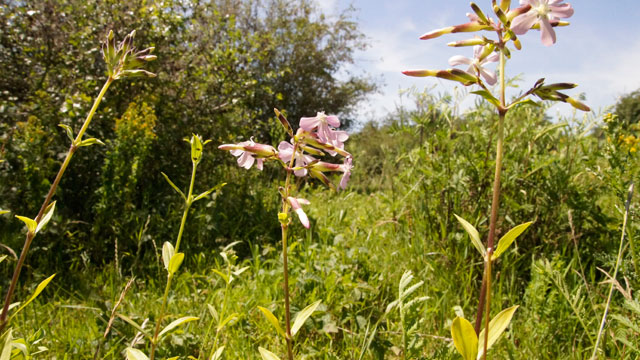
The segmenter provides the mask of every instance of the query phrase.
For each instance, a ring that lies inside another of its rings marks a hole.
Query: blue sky
[[[508,77],[522,75],[521,89],[527,90],[538,78],[545,77],[548,82],[571,82],[579,84],[577,88],[567,92],[575,97],[582,92],[586,95],[586,103],[596,112],[614,104],[620,96],[640,88],[640,0],[577,0],[570,1],[576,12],[569,20],[572,26],[556,29],[558,43],[548,48],[541,44],[539,31],[531,31],[522,37],[523,51],[513,51],[506,72]],[[316,0],[325,13],[334,14],[352,5],[356,8],[354,15],[371,46],[365,51],[356,53],[356,65],[344,70],[354,72],[363,72],[380,81],[382,93],[374,96],[363,107],[360,117],[363,122],[367,118],[380,118],[385,112],[394,110],[399,101],[399,90],[415,86],[420,89],[437,86],[436,91],[450,91],[455,87],[447,81],[431,78],[412,78],[402,75],[400,71],[410,69],[442,69],[449,68],[447,61],[453,55],[472,57],[472,48],[448,48],[445,43],[472,37],[468,34],[452,34],[429,40],[418,40],[419,36],[434,29],[467,22],[466,13],[471,11],[468,0],[385,0]],[[548,111],[551,116],[571,114],[572,108],[567,104],[557,104]],[[475,1],[486,13],[490,15],[490,0]],[[518,0],[512,0],[512,8],[518,5]]]

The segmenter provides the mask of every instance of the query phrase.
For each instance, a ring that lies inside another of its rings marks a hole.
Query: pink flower
[[[556,42],[556,34],[552,27],[551,21],[555,21],[561,18],[567,18],[573,16],[574,10],[569,3],[560,4],[563,0],[520,0],[520,5],[530,5],[531,9],[527,12],[517,16],[511,21],[511,29],[515,34],[520,35],[525,34],[533,26],[538,22],[540,27],[542,43],[546,46],[550,46]]]
[[[229,151],[234,156],[238,157],[237,161],[240,166],[249,170],[257,159],[256,167],[260,170],[263,170],[263,166],[264,158],[269,158],[277,155],[277,151],[272,146],[263,144],[256,143],[252,140],[250,140],[234,144],[224,144],[217,147],[220,149]]]
[[[469,74],[476,75],[477,73],[484,78],[489,85],[494,85],[497,81],[495,72],[485,69],[484,66],[488,63],[499,61],[499,54],[494,52],[480,60],[485,46],[476,45],[474,48],[474,58],[470,59],[460,55],[454,56],[449,59],[449,63],[451,66],[462,65],[469,65],[468,69],[466,70]]]
[[[295,155],[295,167],[300,168],[294,171],[295,176],[301,177],[306,176],[308,172],[304,167],[315,160],[314,158],[310,156],[303,153],[299,147]],[[288,165],[294,155],[293,153],[294,147],[290,142],[282,141],[278,147],[278,157],[284,162]]]
[[[302,117],[300,121],[300,128],[307,132],[313,132],[314,128],[316,131],[317,137],[320,142],[331,145],[337,148],[343,149],[344,143],[349,137],[345,131],[338,131],[334,129],[340,126],[340,122],[337,116],[330,115],[330,116],[325,115],[324,112],[318,112],[316,117]],[[335,155],[335,152],[328,152],[332,155]]]
[[[343,164],[338,164],[330,163],[319,161],[315,163],[310,166],[311,172],[314,177],[320,178],[323,172],[344,172],[338,188],[345,189],[348,181],[350,177],[352,168],[352,156],[346,156]]]
[[[301,198],[287,197],[287,201],[288,201],[292,208],[296,213],[300,221],[304,227],[308,229],[310,226],[309,220],[306,214],[302,209],[300,204],[302,204],[307,205],[311,203],[307,200]]]

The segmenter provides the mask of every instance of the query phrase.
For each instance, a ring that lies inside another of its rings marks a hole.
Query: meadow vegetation
[[[491,101],[480,97],[467,109],[458,108],[465,91],[450,95],[433,88],[407,90],[408,104],[380,120],[353,126],[345,148],[354,165],[348,187],[334,192],[315,179],[292,176],[293,168],[283,162],[287,180],[275,165],[265,164],[263,171],[248,171],[237,166],[236,159],[215,147],[252,139],[279,149],[279,143],[300,127],[297,120],[321,110],[338,115],[346,128],[359,101],[377,87],[369,78],[335,79],[341,66],[352,62],[354,50],[367,46],[349,10],[334,18],[325,18],[310,2],[286,0],[118,2],[55,1],[2,4],[0,15],[5,26],[0,36],[0,208],[11,212],[0,216],[0,288],[5,296],[25,237],[24,224],[13,215],[35,215],[70,147],[65,127],[78,132],[106,78],[111,78],[98,46],[113,27],[117,40],[126,36],[125,29],[136,29],[135,45],[156,48],[144,68],[158,77],[121,79],[110,86],[87,132],[104,143],[80,148],[55,192],[55,213],[33,241],[13,301],[25,303],[34,292],[40,294],[12,318],[0,344],[0,359],[144,359],[150,352],[159,358],[220,359],[287,359],[288,349],[302,359],[460,359],[451,329],[464,318],[475,318],[485,263],[456,216],[464,218],[484,236],[489,230],[500,118]],[[551,101],[515,106],[504,117],[500,212],[495,224],[497,240],[519,224],[533,222],[492,265],[490,314],[519,304],[509,327],[490,350],[489,359],[636,359],[640,354],[640,299],[635,291],[640,285],[640,244],[636,244],[638,205],[629,188],[639,173],[640,96],[637,90],[602,112],[576,112],[571,116],[553,119],[546,114]],[[287,199],[292,196],[310,201],[304,207],[309,223],[301,227]],[[283,250],[286,255],[290,309],[284,307]],[[505,79],[508,90],[522,85],[515,79]],[[609,311],[602,333],[599,327],[606,307]],[[294,332],[284,320],[290,310]],[[285,114],[291,128],[281,126]],[[55,274],[46,287],[38,286]]]

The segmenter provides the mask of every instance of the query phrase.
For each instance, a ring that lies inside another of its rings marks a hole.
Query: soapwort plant
[[[508,45],[512,45],[516,50],[521,50],[522,45],[518,36],[523,35],[533,29],[540,30],[542,43],[549,47],[557,41],[554,27],[570,25],[564,19],[573,15],[574,11],[571,5],[560,0],[520,0],[520,6],[512,9],[510,0],[503,0],[498,4],[496,0],[492,0],[492,9],[496,19],[487,16],[474,2],[470,3],[473,13],[466,14],[470,21],[463,24],[447,27],[429,32],[420,37],[424,40],[436,38],[445,34],[463,32],[483,32],[482,36],[477,35],[470,39],[448,43],[454,47],[464,47],[473,46],[474,57],[455,56],[449,59],[450,66],[467,65],[467,70],[462,70],[455,68],[443,70],[413,70],[403,71],[404,75],[420,77],[436,77],[458,82],[465,86],[477,85],[480,89],[472,92],[480,96],[495,107],[498,115],[495,167],[489,228],[486,246],[482,243],[479,233],[471,223],[456,216],[469,235],[474,246],[482,255],[485,265],[475,325],[460,317],[454,319],[451,331],[456,348],[465,360],[480,358],[486,358],[487,351],[508,325],[518,306],[514,306],[500,312],[491,321],[490,317],[492,265],[532,222],[528,222],[517,226],[505,234],[495,246],[496,228],[499,207],[505,121],[508,111],[524,104],[537,105],[530,97],[535,96],[542,100],[565,102],[580,110],[590,111],[589,107],[560,91],[576,88],[577,84],[567,83],[546,84],[544,78],[539,80],[528,90],[508,102],[506,96],[506,81],[505,70],[507,60],[511,58],[512,51]],[[498,74],[487,67],[493,62],[498,62]],[[495,96],[490,86],[497,83],[499,95]],[[484,312],[486,312],[484,329],[480,331]],[[487,33],[496,34],[493,39],[483,35]]]
[[[276,116],[291,140],[280,142],[277,149],[270,145],[256,143],[253,139],[235,144],[221,144],[218,149],[230,151],[232,155],[238,157],[237,161],[240,167],[248,169],[255,164],[259,171],[263,169],[264,162],[271,161],[279,163],[286,172],[285,183],[278,190],[281,197],[281,211],[277,214],[281,226],[284,292],[285,328],[283,329],[277,317],[266,307],[258,307],[275,329],[278,335],[284,338],[286,345],[287,359],[294,360],[293,339],[304,324],[320,304],[321,300],[316,301],[299,312],[293,322],[291,320],[288,263],[288,230],[292,222],[290,213],[294,212],[303,226],[308,229],[311,223],[301,205],[309,205],[309,201],[298,197],[294,176],[299,178],[310,177],[317,179],[330,188],[336,188],[325,173],[341,172],[342,176],[338,188],[345,189],[350,176],[352,167],[352,155],[344,150],[344,143],[349,137],[345,131],[337,130],[340,125],[338,117],[320,112],[314,117],[301,117],[299,128],[295,134],[292,127],[284,114],[277,109],[274,109]],[[322,161],[318,158],[326,155],[343,157],[343,164]],[[259,350],[263,359],[268,360],[280,359],[273,353],[260,346]]]
[[[75,136],[71,127],[65,124],[58,125],[64,129],[71,142],[69,149],[37,215],[33,219],[23,216],[15,216],[26,224],[27,230],[26,238],[21,252],[15,267],[11,281],[5,297],[3,308],[0,314],[0,333],[1,335],[13,317],[29,303],[39,295],[53,278],[55,274],[40,283],[30,298],[21,304],[12,302],[13,297],[21,271],[32,243],[37,234],[42,230],[51,219],[55,210],[56,201],[52,201],[61,179],[73,156],[80,148],[96,144],[102,144],[101,140],[94,138],[83,138],[105,94],[112,83],[119,79],[143,77],[154,77],[156,75],[144,69],[146,63],[155,60],[156,56],[152,54],[154,47],[138,50],[134,47],[135,30],[131,32],[117,45],[113,31],[110,31],[102,47],[102,54],[107,66],[107,79],[95,100],[81,128]],[[15,311],[9,312],[18,305],[20,305]]]
[[[184,259],[185,254],[179,251],[184,230],[189,211],[193,203],[206,197],[223,187],[227,183],[222,183],[196,196],[193,192],[197,168],[201,161],[204,147],[210,140],[203,141],[200,136],[193,134],[190,140],[184,139],[190,144],[191,152],[192,170],[190,182],[186,195],[179,187],[174,184],[166,174],[162,173],[165,179],[172,188],[181,196],[184,201],[184,209],[176,241],[175,246],[168,241],[163,244],[162,251],[162,258],[164,267],[167,272],[167,280],[162,299],[162,303],[160,311],[156,319],[156,323],[152,334],[148,333],[144,328],[136,323],[131,319],[123,315],[119,315],[121,319],[129,323],[147,337],[151,344],[150,353],[148,357],[145,353],[132,347],[126,348],[126,355],[128,360],[153,360],[159,343],[172,331],[178,327],[186,323],[199,320],[199,317],[189,316],[181,317],[173,321],[161,330],[162,324],[165,317],[168,305],[169,293],[174,276],[179,269]]]

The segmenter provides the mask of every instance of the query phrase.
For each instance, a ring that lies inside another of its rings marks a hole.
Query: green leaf
[[[131,348],[127,348],[126,351],[126,356],[127,360],[148,360],[149,358],[141,351],[137,349]]]
[[[473,327],[469,321],[460,317],[456,317],[453,321],[451,328],[451,332],[454,344],[459,353],[461,354],[464,360],[475,360],[478,352],[478,338]]]
[[[200,194],[196,197],[194,198],[194,202],[199,200],[209,195],[213,192],[218,190],[227,184],[228,183],[221,183],[210,189]]]
[[[51,275],[51,276],[39,283],[34,292],[29,299],[20,306],[11,316],[12,317],[16,315],[18,313],[31,302],[39,295],[52,280],[56,275],[56,274]]]
[[[52,217],[55,210],[56,201],[54,201],[48,205],[43,216],[37,226],[35,232],[36,233],[43,229],[50,220]]]
[[[117,314],[118,317],[129,324],[135,328],[141,333],[146,336],[149,340],[151,340],[151,336],[149,335],[145,329],[144,329],[133,320],[130,318],[126,316],[121,314]]]
[[[216,274],[220,276],[225,282],[225,283],[229,283],[229,276],[220,271],[216,269],[211,270]]]
[[[209,304],[207,304],[208,309],[211,315],[215,320],[217,322],[219,321],[219,317],[218,313],[215,308],[215,307]]]
[[[499,241],[496,249],[492,257],[492,261],[496,259],[503,253],[504,253],[517,237],[529,227],[533,222],[528,222],[519,225],[510,230],[508,233],[501,237]]]
[[[0,354],[0,360],[10,360],[11,354],[11,350],[12,346],[11,345],[13,339],[12,338],[12,331],[13,330],[9,329],[8,334],[7,332],[5,343],[3,347],[2,351]]]
[[[2,255],[4,256],[0,256],[0,263],[2,263],[7,257],[7,255]]]
[[[217,360],[221,359],[223,351],[224,351],[225,346],[222,346],[218,348],[213,355],[210,360]]]
[[[263,307],[259,306],[258,307],[258,308],[272,325],[280,335],[286,338],[286,335],[279,323],[279,320],[275,317],[271,311]]]
[[[493,344],[498,340],[500,336],[505,330],[509,324],[515,312],[519,306],[517,305],[506,309],[497,314],[489,323],[489,332],[487,349],[490,349]],[[480,333],[479,337],[480,341],[478,345],[478,352],[477,359],[480,359],[484,353],[484,340],[485,328]]]
[[[171,331],[178,326],[188,322],[199,320],[199,317],[187,316],[175,320],[168,325],[159,333],[158,338],[159,339],[160,339],[166,334]]]
[[[477,91],[470,92],[477,95],[478,95],[482,97],[490,103],[496,106],[496,107],[500,107],[501,105],[498,99],[493,96],[489,91],[485,90],[477,90]]]
[[[174,274],[179,268],[185,257],[184,253],[177,253],[172,256],[172,257],[169,263],[168,270],[169,274]]]
[[[185,201],[186,201],[186,197],[184,193],[174,184],[164,172],[161,172],[161,173],[165,179],[174,190],[180,194]]]
[[[74,140],[74,137],[72,129],[70,126],[63,124],[58,124],[58,126],[64,129],[68,137],[71,141],[73,144]]]
[[[278,356],[271,352],[261,347],[258,347],[259,351],[263,360],[281,360]]]
[[[8,213],[11,211],[5,210],[0,210],[0,215],[3,215]]]
[[[457,215],[453,214],[462,225],[469,235],[472,242],[476,249],[479,251],[483,258],[486,258],[486,250],[481,242],[479,234],[475,227],[465,220]]]
[[[237,313],[232,313],[218,325],[217,330],[220,331],[226,324],[235,319],[240,315]]]
[[[164,266],[167,271],[169,268],[170,261],[173,256],[175,252],[173,245],[169,242],[165,242],[163,245],[162,250],[162,257]]]
[[[292,336],[295,336],[299,329],[303,326],[305,322],[313,313],[320,304],[322,300],[319,300],[304,308],[304,309],[297,313],[291,329]]]
[[[536,102],[531,99],[527,98],[528,99],[523,99],[513,103],[508,106],[507,109],[511,109],[517,106],[522,105],[540,106],[540,104]]]
[[[36,234],[35,233],[36,229],[38,225],[33,219],[27,217],[16,215],[16,219],[17,218],[25,223],[28,229],[28,232]]]
[[[101,140],[94,138],[89,138],[81,141],[78,145],[78,147],[82,147],[89,146],[96,144],[105,145]]]

